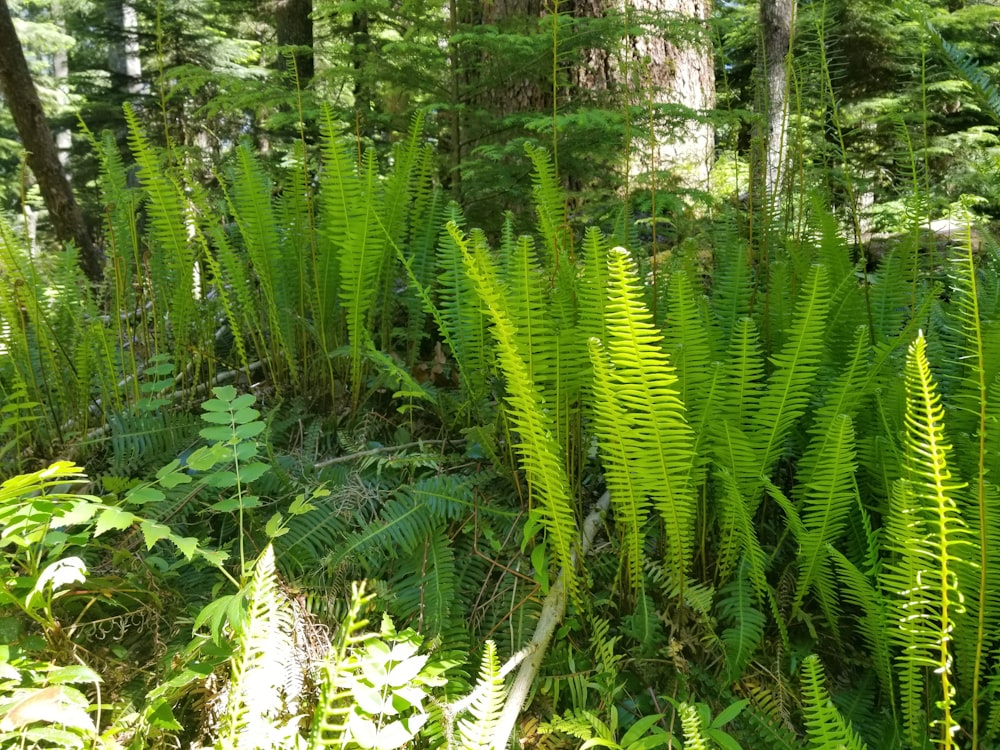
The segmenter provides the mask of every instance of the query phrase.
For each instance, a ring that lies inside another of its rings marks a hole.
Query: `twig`
[[[360,458],[390,452],[431,445],[444,445],[461,442],[460,440],[448,439],[441,439],[439,440],[420,440],[398,445],[391,445],[381,446],[350,454],[327,459],[314,464],[314,469],[319,469],[336,464],[350,462]]]

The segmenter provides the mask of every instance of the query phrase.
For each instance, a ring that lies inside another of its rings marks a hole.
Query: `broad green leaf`
[[[111,530],[123,530],[129,527],[137,520],[135,515],[127,511],[114,507],[106,507],[98,517],[95,529],[95,536],[99,536],[104,533]]]

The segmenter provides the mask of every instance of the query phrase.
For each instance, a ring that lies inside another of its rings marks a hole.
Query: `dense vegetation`
[[[27,187],[15,139],[1,140],[5,214],[0,222],[0,562],[0,744],[4,747],[186,747],[725,748],[989,748],[1000,742],[1000,334],[1000,251],[989,230],[1000,209],[995,130],[1000,111],[988,41],[1000,17],[991,3],[801,3],[789,63],[788,147],[779,191],[762,201],[750,174],[759,137],[756,6],[723,3],[712,22],[720,107],[697,117],[715,123],[718,147],[711,181],[693,187],[680,173],[636,174],[628,154],[664,134],[644,101],[625,87],[592,101],[558,62],[588,49],[627,47],[639,32],[615,12],[585,20],[575,7],[483,25],[464,4],[449,17],[428,4],[315,5],[315,60],[295,46],[268,61],[250,37],[262,31],[250,11],[223,3],[180,3],[175,16],[135,5],[156,76],[110,108],[106,78],[80,75],[77,187],[104,251],[104,282],[91,285],[75,252],[32,230],[39,202]],[[503,68],[544,70],[530,85],[555,94],[494,123]],[[91,73],[103,55],[99,5],[80,2],[64,21]],[[44,2],[22,6],[24,46],[57,15]],[[691,24],[650,16],[655,32],[692,36]],[[680,133],[693,113],[657,103]],[[211,21],[200,34],[181,34],[196,14]],[[467,150],[449,140],[460,114]]]

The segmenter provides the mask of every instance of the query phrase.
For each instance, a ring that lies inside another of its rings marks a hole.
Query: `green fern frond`
[[[850,512],[859,502],[855,477],[856,463],[853,424],[848,416],[841,414],[830,425],[829,433],[821,439],[823,444],[816,454],[814,467],[805,490],[802,512],[803,535],[798,539],[799,576],[797,580],[793,611],[799,610],[807,593],[814,587],[818,588],[821,601],[832,602],[834,598],[834,583],[831,570],[827,562],[827,545],[837,542],[848,522]],[[826,616],[834,627],[838,619],[834,611],[826,611]]]
[[[506,690],[503,679],[500,675],[500,667],[495,644],[490,640],[486,640],[483,657],[478,679],[474,691],[475,697],[469,710],[471,719],[461,718],[458,723],[459,734],[462,750],[489,750],[493,747],[494,731],[506,698]]]
[[[295,383],[299,378],[295,331],[296,319],[301,319],[304,313],[303,300],[298,299],[297,269],[305,259],[285,252],[273,206],[271,183],[249,145],[243,142],[236,150],[237,161],[228,197],[233,215],[239,227],[244,247],[253,266],[267,310],[268,328],[275,345],[272,356],[282,361],[285,370]]]
[[[282,719],[290,697],[286,692],[285,672],[295,667],[292,612],[278,585],[272,549],[269,544],[257,561],[247,594],[247,617],[238,638],[237,650],[232,662],[232,674],[226,711],[221,723],[220,742],[223,748],[269,748],[280,744],[279,735],[297,734]]]
[[[600,230],[594,227],[588,227],[582,245],[584,266],[577,287],[577,293],[579,308],[579,323],[583,336],[588,340],[594,336],[603,341],[606,336],[603,311],[607,282],[607,257],[608,249],[607,242]]]
[[[569,235],[565,199],[555,171],[551,156],[547,150],[527,143],[524,149],[534,165],[533,179],[536,208],[539,220],[538,229],[553,263],[563,262],[568,252]]]
[[[495,271],[482,246],[470,246],[454,223],[448,223],[449,233],[462,252],[468,277],[474,282],[476,290],[493,324],[492,330],[500,367],[506,378],[506,399],[518,438],[517,447],[533,493],[538,502],[538,510],[556,561],[565,573],[567,590],[574,599],[578,596],[578,582],[575,573],[575,554],[579,541],[575,510],[572,505],[568,479],[560,454],[560,449],[553,439],[555,429],[545,408],[544,398],[531,379],[524,359],[516,344],[516,333],[505,303],[503,290],[498,285]]]
[[[1000,122],[1000,92],[988,75],[975,61],[971,56],[943,38],[939,32],[929,22],[925,21],[924,26],[947,60],[971,88],[975,96],[984,107],[985,112],[996,122]]]
[[[944,441],[943,424],[944,412],[928,362],[924,337],[921,332],[910,347],[905,369],[906,387],[906,476],[897,483],[885,536],[896,557],[887,567],[882,586],[893,595],[893,615],[898,625],[893,637],[901,652],[897,656],[904,724],[911,743],[926,730],[922,720],[926,670],[933,670],[938,676],[938,706],[941,713],[930,722],[939,728],[940,745],[947,748],[954,747],[955,720],[953,714],[955,695],[952,647],[953,630],[964,608],[957,571],[962,561],[970,555],[971,536],[956,506],[955,495],[964,485],[953,480],[949,467],[950,446]]]
[[[836,548],[830,547],[828,553],[837,567],[840,578],[840,590],[845,601],[854,607],[860,614],[857,620],[857,624],[881,687],[893,711],[896,710],[894,674],[889,636],[889,623],[888,604],[876,585]]]
[[[760,474],[768,475],[784,449],[786,440],[796,422],[805,412],[813,393],[814,380],[822,357],[824,328],[829,306],[826,272],[821,265],[814,265],[810,271],[796,305],[792,325],[788,328],[786,341],[781,351],[772,358],[774,369],[755,415],[756,437],[761,443]]]
[[[363,616],[374,596],[366,592],[363,584],[354,583],[348,612],[340,625],[321,671],[320,695],[313,718],[309,741],[309,750],[320,750],[326,748],[343,748],[346,740],[346,719],[352,708],[353,698],[343,687],[343,676],[353,671],[355,666],[351,660],[351,651],[372,638],[374,634],[361,632],[369,623]]]
[[[191,345],[191,324],[197,320],[195,296],[192,292],[195,252],[188,235],[188,224],[191,219],[183,190],[170,171],[166,170],[143,131],[134,110],[126,103],[124,111],[129,133],[129,144],[139,167],[139,177],[146,196],[146,209],[156,247],[150,254],[152,267],[151,277],[156,300],[165,302],[170,316],[175,345],[179,348]],[[162,313],[156,318],[163,319]]]
[[[439,325],[454,356],[469,396],[476,401],[484,392],[488,368],[486,353],[486,325],[482,307],[474,285],[464,268],[462,246],[447,228],[442,231],[437,251]],[[462,218],[459,210],[453,203],[444,213],[449,226],[461,227]]]
[[[727,624],[719,637],[725,652],[726,662],[725,683],[732,683],[738,680],[756,652],[762,640],[766,616],[753,606],[753,589],[750,583],[745,561],[739,567],[733,579],[719,590],[716,612],[721,624]]]
[[[455,556],[453,547],[444,526],[435,526],[401,562],[397,568],[390,589],[397,595],[391,605],[392,612],[409,623],[422,634],[428,637],[435,637],[451,624],[457,591]]]
[[[712,354],[708,332],[710,328],[704,308],[699,302],[688,274],[684,269],[679,269],[671,274],[668,288],[666,322],[664,328],[664,343],[676,373],[681,401],[686,405],[691,415],[691,423],[698,423],[705,404],[707,390],[710,379],[710,366]]]
[[[652,317],[641,301],[637,274],[626,249],[614,248],[608,256],[608,286],[605,308],[607,339],[602,349],[592,348],[595,372],[601,367],[605,393],[594,406],[603,416],[598,422],[598,435],[608,464],[609,480],[618,492],[612,491],[612,506],[626,526],[645,533],[641,517],[636,517],[649,497],[661,517],[665,534],[666,557],[679,581],[684,579],[690,570],[697,505],[690,483],[693,458],[693,434],[685,419],[685,408],[675,387],[676,377],[667,355],[661,347],[662,336],[652,323]],[[613,407],[602,404],[605,398],[613,399]]]
[[[752,318],[743,317],[734,323],[733,333],[730,342],[725,371],[725,396],[722,407],[725,417],[736,427],[742,430],[751,429],[751,416],[756,413],[760,397],[764,389],[764,362],[759,343],[757,328]]]
[[[860,738],[834,705],[826,688],[824,671],[817,655],[810,655],[803,660],[802,675],[803,710],[809,745],[814,750],[828,750],[835,748],[846,750],[867,750],[867,746]]]

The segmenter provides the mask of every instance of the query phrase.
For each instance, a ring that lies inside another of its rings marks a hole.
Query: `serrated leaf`
[[[260,411],[248,407],[233,411],[233,422],[237,424],[247,424],[256,420],[260,415]]]
[[[140,530],[142,531],[147,550],[150,550],[156,542],[169,537],[172,532],[167,526],[148,520],[143,520],[140,525]]]
[[[127,511],[114,507],[108,507],[103,510],[98,517],[95,528],[94,536],[99,536],[108,531],[113,530],[123,530],[129,527],[137,520],[135,515]]]
[[[101,678],[95,671],[88,667],[83,665],[72,665],[70,666],[58,667],[45,674],[48,682],[57,684],[74,683],[97,683],[102,682]]]
[[[287,532],[287,529],[280,529],[283,518],[282,514],[280,512],[276,512],[270,518],[265,527],[265,532],[268,537],[273,539],[280,535],[280,532]]]
[[[204,482],[208,485],[215,488],[231,488],[237,486],[238,480],[236,473],[231,470],[221,470],[210,473],[204,477]]]
[[[240,467],[239,475],[240,481],[247,483],[252,482],[259,478],[270,469],[270,465],[260,462],[253,462]]]
[[[183,472],[176,472],[165,475],[160,479],[160,484],[167,489],[171,489],[177,486],[190,483],[194,480],[190,475]]]
[[[190,561],[198,549],[198,540],[193,537],[180,537],[171,535],[170,539],[186,559]]]
[[[230,408],[235,411],[248,407],[256,402],[255,394],[247,393],[247,394],[243,394],[231,400],[230,404]]]

